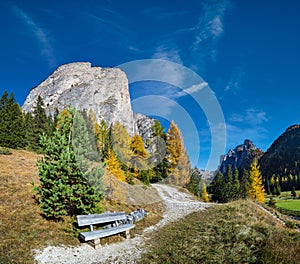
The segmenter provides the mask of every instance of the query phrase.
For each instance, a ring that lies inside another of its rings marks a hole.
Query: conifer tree
[[[154,125],[151,127],[152,133],[151,137],[154,139],[150,142],[146,142],[146,143],[149,148],[149,149],[153,149],[152,144],[154,145],[155,152],[156,153],[149,158],[153,161],[153,163],[157,164],[153,169],[153,176],[151,180],[151,182],[158,182],[168,177],[168,173],[170,166],[165,151],[166,151],[166,147],[165,143],[166,139],[166,133],[164,132],[164,128],[158,120],[154,120]]]
[[[203,180],[202,188],[201,197],[204,201],[205,202],[209,202],[209,199],[206,186],[205,182]]]
[[[130,147],[131,138],[124,126],[118,121],[112,126],[111,133],[111,138],[112,146],[116,156],[120,162],[120,163],[125,165],[127,167],[131,167],[130,160],[131,162],[132,154],[133,154]]]
[[[40,151],[40,145],[39,143],[41,135],[44,134],[50,136],[50,135],[52,131],[53,130],[51,126],[52,120],[51,116],[47,117],[45,109],[43,100],[41,96],[38,96],[38,97],[32,112],[33,119],[32,120],[31,127],[28,127],[29,130],[29,134],[31,134],[30,141],[27,142],[27,147],[31,149],[36,151]]]
[[[108,152],[106,160],[107,168],[111,174],[115,176],[121,181],[126,181],[126,177],[124,172],[121,168],[120,164],[113,150],[112,149],[108,149]]]
[[[213,192],[212,200],[218,202],[222,203],[226,201],[224,197],[224,184],[225,186],[224,178],[223,174],[219,171],[218,171],[212,182],[211,186],[212,188],[212,194]]]
[[[168,130],[166,137],[167,159],[170,165],[169,168],[169,173],[172,173],[175,169],[179,161],[182,149],[182,143],[180,131],[174,121],[172,121]]]
[[[24,129],[24,118],[21,107],[15,101],[13,92],[9,97],[7,91],[5,91],[2,96],[0,100],[0,146],[4,147],[13,148],[22,148],[25,146],[24,137],[25,134]]]
[[[99,154],[96,147],[95,136],[93,132],[93,127],[90,120],[87,115],[85,111],[77,111],[74,117],[73,124],[72,143],[74,150],[76,160],[84,176],[90,184],[98,193],[103,194],[104,190],[104,185],[102,181],[102,177],[104,173],[104,164],[99,163],[100,159]]]
[[[177,185],[181,186],[185,186],[189,183],[190,169],[191,171],[189,159],[185,148],[183,138],[179,129],[173,120],[168,130],[166,137],[166,151],[167,149],[166,157],[168,161],[169,165],[168,178],[168,182]]]
[[[94,131],[96,136],[97,142],[97,148],[100,154],[102,160],[103,160],[107,157],[108,151],[108,150],[111,146],[109,134],[109,129],[105,121],[105,120],[102,119],[99,124],[97,123],[94,124]]]
[[[249,172],[249,179],[247,183],[247,196],[252,199],[261,203],[265,202],[264,201],[264,189],[262,181],[262,177],[261,173],[259,169],[259,164],[258,166],[257,160],[254,160],[250,167]]]
[[[84,176],[76,159],[72,143],[74,110],[70,109],[68,110],[63,110],[59,117],[57,128],[52,137],[48,137],[44,135],[41,138],[41,144],[44,153],[44,157],[38,161],[38,165],[40,185],[34,187],[35,193],[39,203],[41,211],[47,218],[60,219],[66,215],[73,215],[94,213],[100,211],[99,204],[103,196],[95,190]]]
[[[188,182],[187,187],[189,191],[197,196],[201,196],[201,186],[200,186],[202,178],[202,175],[200,171],[197,167],[193,167],[195,168],[191,169],[189,184]]]
[[[237,199],[241,198],[242,197],[240,184],[239,177],[239,173],[238,169],[236,169],[234,170],[233,179],[233,184],[234,198]]]

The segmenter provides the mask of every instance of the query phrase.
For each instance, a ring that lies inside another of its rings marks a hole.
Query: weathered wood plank
[[[77,218],[78,226],[86,226],[96,224],[107,223],[122,220],[126,220],[126,216],[124,212],[119,212],[115,213],[106,213],[100,214],[82,215],[78,215]]]
[[[134,228],[136,226],[133,224],[126,224],[117,227],[107,228],[108,229],[97,230],[93,231],[85,232],[80,233],[80,238],[84,241],[88,241],[106,237],[121,233],[125,232],[130,229]],[[126,236],[128,233],[127,231],[127,233]]]

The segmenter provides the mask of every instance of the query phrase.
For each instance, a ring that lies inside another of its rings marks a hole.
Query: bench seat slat
[[[126,220],[126,216],[124,212],[120,212],[116,213],[106,213],[100,214],[82,215],[78,215],[77,218],[78,226],[86,226],[96,224],[107,223],[122,220]]]
[[[124,232],[127,230],[134,228],[136,226],[133,224],[127,224],[123,225],[116,227],[93,231],[85,232],[80,233],[80,237],[85,241],[88,241],[100,238],[102,238],[114,235],[120,233]]]

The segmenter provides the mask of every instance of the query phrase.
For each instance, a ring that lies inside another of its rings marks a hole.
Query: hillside
[[[260,165],[263,176],[269,178],[274,174],[278,174],[282,176],[288,176],[289,174],[296,175],[300,174],[300,125],[293,125],[288,128],[284,133],[277,138],[264,155],[260,158]]]
[[[23,150],[11,150],[12,155],[0,155],[0,211],[1,219],[0,230],[1,234],[0,247],[0,263],[33,263],[33,249],[42,248],[46,246],[55,246],[63,244],[68,245],[79,245],[78,236],[78,231],[74,229],[75,219],[65,218],[65,222],[59,223],[45,220],[41,215],[38,206],[33,198],[31,181],[38,183],[36,160],[39,156],[35,153]],[[110,202],[104,200],[103,207],[104,210],[117,211],[124,211],[128,213],[142,206],[147,210],[151,211],[151,215],[136,228],[135,232],[139,233],[146,227],[154,224],[161,219],[161,215],[162,207],[159,201],[157,192],[151,188],[144,190],[141,185],[135,188],[134,186],[124,185],[122,188],[126,199],[121,203],[121,197],[117,196]],[[129,199],[128,193],[131,194],[132,199]],[[129,186],[128,190],[125,186]],[[130,203],[124,204],[129,201]]]

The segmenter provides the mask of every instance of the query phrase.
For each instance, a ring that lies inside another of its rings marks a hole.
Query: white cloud
[[[268,119],[266,113],[267,112],[256,110],[258,109],[251,108],[249,109],[247,109],[244,114],[232,114],[230,118],[228,119],[232,122],[237,123],[244,123],[252,126],[256,126],[268,121]]]
[[[45,30],[41,27],[26,13],[20,8],[14,5],[13,10],[15,14],[29,29],[33,34],[37,40],[38,40],[42,47],[41,53],[45,58],[47,61],[49,66],[52,67],[56,65],[56,59],[53,53],[53,48],[52,48],[50,39],[48,35]]]

